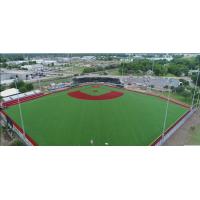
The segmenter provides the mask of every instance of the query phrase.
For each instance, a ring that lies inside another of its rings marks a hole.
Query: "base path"
[[[80,91],[74,91],[76,92],[72,92],[68,93],[68,95],[74,98],[80,99],[83,100],[107,100],[117,98],[123,95],[123,93],[122,92],[112,91],[102,95],[97,96],[93,96],[82,92]]]

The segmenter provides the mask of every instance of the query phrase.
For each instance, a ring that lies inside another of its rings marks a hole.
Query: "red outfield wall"
[[[11,120],[13,124],[13,130],[15,130],[21,139],[23,139],[25,143],[27,144],[27,143],[24,139],[26,139],[31,145],[36,146],[37,146],[37,144],[30,136],[23,132],[22,128],[13,120],[3,111],[0,111],[0,115],[1,115],[5,118],[9,118],[9,120]]]

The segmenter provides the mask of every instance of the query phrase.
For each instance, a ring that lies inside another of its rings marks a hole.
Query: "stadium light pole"
[[[152,74],[153,76],[154,68],[154,58],[153,60],[152,70]]]
[[[72,54],[70,54],[70,64],[72,68],[72,76],[74,74],[74,70],[73,66],[71,62]]]
[[[24,138],[25,136],[25,131],[23,117],[22,113],[21,106],[19,98],[19,93],[17,93],[18,105],[20,113],[21,124],[23,133]],[[16,76],[14,83],[15,81],[15,86],[18,91],[17,84],[17,78]]]
[[[193,95],[192,100],[192,104],[190,109],[192,110],[192,109],[194,105],[195,96],[198,82],[200,73],[200,69],[198,68],[197,78],[195,86]]]
[[[122,72],[122,78],[124,75],[124,64],[125,60],[123,59]]]
[[[38,74],[39,70],[37,70],[38,76],[38,80],[40,91],[42,91],[41,88],[41,84],[39,74],[39,72]]]
[[[165,114],[163,126],[162,136],[162,140],[164,143],[164,134],[166,126],[166,123],[168,115],[169,102],[170,98],[170,87],[168,90],[168,96],[166,106]]]
[[[70,74],[70,70],[72,70],[70,68],[71,66],[70,61],[71,63],[70,58],[70,53],[68,53],[68,70]]]
[[[197,103],[197,108],[199,108],[200,106],[200,90],[198,90],[198,93],[197,102],[196,105]]]

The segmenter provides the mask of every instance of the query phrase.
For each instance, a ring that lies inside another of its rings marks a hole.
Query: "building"
[[[189,70],[188,75],[191,76],[198,73],[199,70]]]
[[[36,64],[32,65],[27,65],[21,66],[21,69],[23,69],[31,71],[35,71],[43,69],[43,65],[41,64]]]
[[[11,89],[7,89],[1,92],[0,95],[0,96],[4,98],[5,97],[7,97],[15,95],[20,93],[18,89],[14,88],[9,88]]]
[[[1,80],[1,85],[9,85],[14,82],[15,79],[9,79],[5,80]]]

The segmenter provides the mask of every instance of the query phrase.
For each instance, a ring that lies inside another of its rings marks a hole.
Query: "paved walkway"
[[[200,145],[200,110],[197,110],[192,116],[183,126],[174,133],[174,135],[169,138],[164,144],[164,146],[175,146],[192,145]]]

